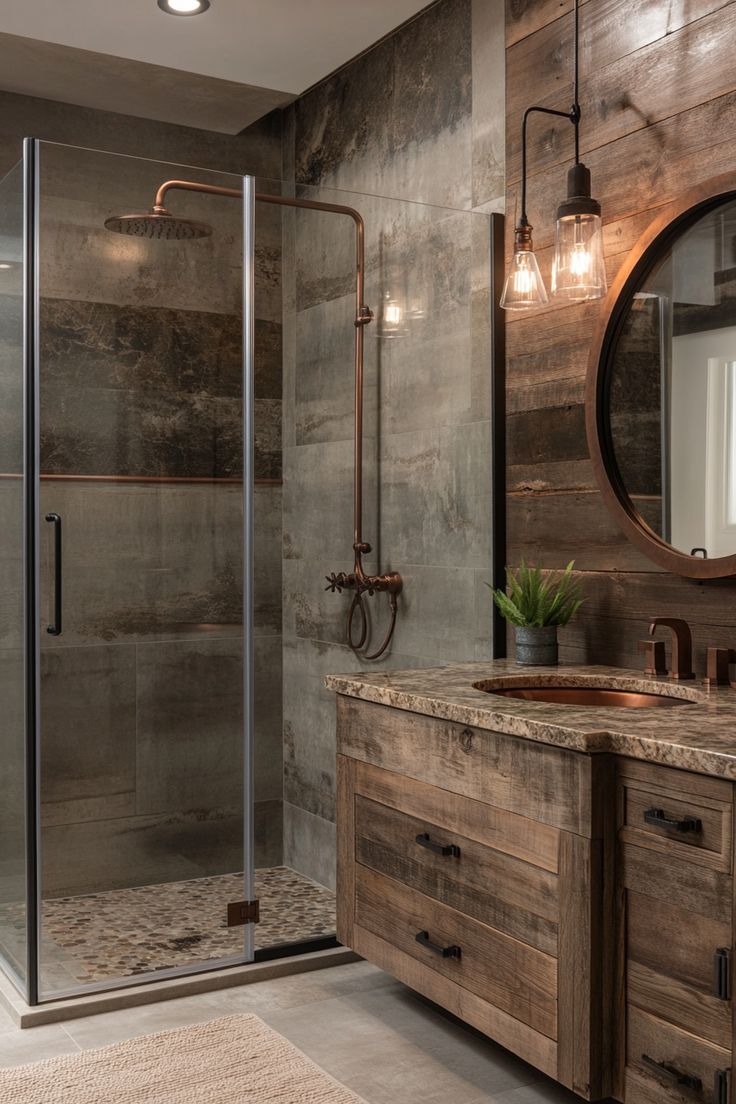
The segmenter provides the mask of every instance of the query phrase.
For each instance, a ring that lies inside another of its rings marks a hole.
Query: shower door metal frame
[[[40,610],[40,408],[39,301],[40,158],[42,145],[57,145],[26,137],[23,144],[24,180],[24,362],[23,366],[24,410],[24,595],[26,851],[26,914],[27,966],[25,983],[11,971],[11,979],[31,1007],[69,998],[198,974],[226,967],[244,965],[254,960],[253,924],[244,924],[242,952],[238,955],[80,985],[44,997],[41,984],[42,898],[41,757]],[[243,176],[243,516],[243,763],[244,836],[243,841],[243,892],[247,900],[254,897],[254,734],[253,617],[254,350],[255,224],[255,178]]]
[[[26,884],[26,970],[25,995],[28,1005],[39,1004],[40,941],[41,937],[40,784],[39,760],[40,736],[40,581],[39,526],[40,504],[39,421],[39,335],[38,316],[39,294],[39,140],[25,138],[23,144],[24,186],[23,238],[24,294],[23,312],[24,320],[23,409],[24,427],[24,556],[25,578],[24,610],[25,694]]]

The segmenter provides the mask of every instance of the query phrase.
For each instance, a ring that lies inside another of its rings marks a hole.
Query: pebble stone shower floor
[[[59,989],[81,983],[97,982],[235,956],[242,952],[243,927],[226,927],[226,904],[243,898],[242,873],[225,875],[45,900],[43,904],[42,974],[48,988]],[[335,898],[332,892],[284,866],[257,870],[255,876],[261,919],[256,928],[255,942],[258,949],[335,934]],[[0,941],[11,954],[24,935],[23,907],[14,905],[0,908]]]

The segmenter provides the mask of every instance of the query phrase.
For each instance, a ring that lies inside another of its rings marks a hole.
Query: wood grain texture
[[[591,830],[590,784],[591,760],[587,756],[493,732],[466,727],[451,722],[340,695],[338,699],[338,751],[354,758],[515,813],[522,811],[529,819],[588,836]]]
[[[515,567],[523,556],[553,568],[575,558],[588,601],[562,636],[561,658],[565,661],[642,665],[635,646],[650,615],[671,612],[693,623],[695,671],[703,674],[706,645],[733,646],[733,583],[699,586],[660,571],[627,541],[605,509],[590,478],[586,453],[555,431],[554,420],[576,421],[572,407],[581,403],[587,356],[601,305],[551,303],[547,308],[507,318],[508,420],[527,413],[528,420],[511,423],[515,462],[508,467],[508,560]],[[736,128],[736,74],[731,57],[736,28],[736,3],[719,0],[643,0],[632,19],[621,13],[614,0],[581,4],[582,70],[581,150],[593,176],[593,193],[602,202],[608,276],[614,279],[628,252],[660,208],[685,190],[721,173],[736,173],[736,149],[722,138]],[[537,103],[566,107],[570,98],[569,56],[572,28],[570,0],[507,0],[507,250],[512,248],[514,212],[518,207],[520,108]],[[571,154],[570,124],[536,118],[529,127],[529,215],[543,277],[549,282],[556,205],[564,195]],[[546,433],[531,436],[547,415],[550,425]]]
[[[602,916],[603,894],[603,841],[587,840],[570,833],[562,833],[560,843],[560,916],[558,940],[558,1015],[560,1027],[558,1039],[558,1080],[586,1099],[599,1099],[610,1092],[612,1039],[607,1005],[610,1000],[610,977],[605,977],[607,957],[604,950]]]
[[[727,875],[700,865],[675,859],[647,849],[628,845],[622,848],[622,867],[621,874],[625,888],[651,898],[651,907],[656,910],[675,902],[691,915],[691,923],[696,923],[696,917],[708,917],[728,925],[731,923],[731,908],[732,881]]]
[[[391,931],[391,942],[401,951],[453,983],[467,989],[547,1037],[555,1039],[557,1034],[557,964],[556,959],[507,936],[398,882],[358,865],[356,869],[356,925],[381,936]],[[414,937],[421,931],[427,931],[432,943],[442,946],[460,946],[462,954],[459,958],[445,958],[418,943]]]
[[[637,19],[625,18],[630,9],[629,0],[597,0],[581,18],[585,77],[581,84],[581,107],[585,124],[581,129],[581,149],[584,159],[587,152],[670,117],[674,98],[680,112],[733,91],[735,78],[729,59],[736,13],[726,0],[694,0],[688,3],[664,4],[657,0],[645,0],[637,5]],[[562,109],[569,108],[573,32],[572,19],[558,21],[509,51],[520,82],[509,83],[508,120],[519,119],[526,103],[535,102]],[[569,159],[573,127],[564,119],[541,119],[529,128],[529,157],[536,170]],[[520,146],[511,126],[507,165],[508,180],[520,177]],[[533,102],[527,98],[530,81],[540,88]],[[708,72],[697,60],[704,54],[709,57]]]
[[[726,1049],[731,1049],[731,1005],[700,989],[689,985],[664,973],[660,973],[630,958],[627,971],[627,991],[630,1002],[641,1009],[656,1014],[684,1030],[690,1030],[697,1024],[697,1033],[705,1039]]]
[[[729,872],[731,867],[731,805],[706,805],[706,799],[697,799],[654,787],[640,788],[625,785],[625,814],[622,840],[687,861],[705,864]],[[703,831],[686,833],[645,822],[645,814],[653,808],[661,809],[667,818],[680,821],[687,817],[698,818]]]
[[[383,937],[356,925],[354,937],[354,949],[365,958],[381,967],[404,983],[495,1040],[501,1045],[551,1077],[555,1077],[557,1068],[557,1043],[467,989],[443,977],[397,947]]]
[[[342,755],[338,755],[336,773],[336,797],[338,813],[336,820],[336,847],[337,869],[336,896],[336,918],[337,938],[345,946],[352,947],[355,900],[355,781],[356,762]]]
[[[552,955],[557,955],[557,918],[559,914],[556,876],[443,828],[358,796],[356,800],[356,858],[359,863],[402,883],[514,938]],[[457,847],[458,855],[439,855],[419,845],[415,838],[425,833],[433,842]]]
[[[426,818],[436,825],[553,873],[558,869],[559,831],[555,828],[509,811],[496,808],[479,801],[376,767],[369,763],[354,761],[356,791],[365,797],[400,810],[414,817]]]
[[[638,1074],[648,1078],[665,1091],[663,1095],[655,1094],[662,1100],[692,1099],[693,1095],[673,1087],[671,1082],[652,1071],[641,1059],[645,1055],[659,1063],[665,1062],[679,1071],[700,1078],[702,1082],[702,1089],[695,1098],[708,1104],[714,1104],[714,1081],[716,1070],[729,1069],[731,1065],[731,1051],[710,1043],[632,1006],[629,1009],[627,1028],[627,1065]],[[631,1104],[627,1086],[626,1104]]]

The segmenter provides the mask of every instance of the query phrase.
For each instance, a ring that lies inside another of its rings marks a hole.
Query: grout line
[[[67,1028],[66,1024],[62,1022],[58,1024],[76,1048],[78,1053],[82,1053],[84,1049]]]

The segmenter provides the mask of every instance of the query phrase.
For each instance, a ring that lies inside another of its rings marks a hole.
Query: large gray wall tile
[[[137,812],[145,815],[172,810],[206,810],[243,804],[243,643],[234,639],[137,645],[138,718],[137,723]]]
[[[136,727],[136,663],[134,645],[117,646],[68,647],[42,651],[41,661],[41,790],[42,812],[55,823],[115,815],[135,813]]]

